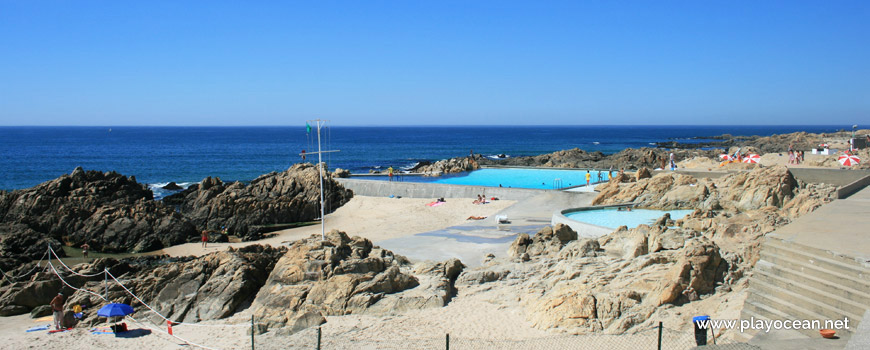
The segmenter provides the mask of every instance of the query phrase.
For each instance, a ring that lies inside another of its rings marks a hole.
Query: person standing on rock
[[[675,155],[672,150],[669,155],[669,159],[670,165],[672,171],[675,171],[676,167],[675,160]]]
[[[58,295],[53,298],[50,303],[53,313],[53,318],[55,329],[58,330],[62,329],[63,312],[63,308],[65,300],[62,293],[58,293]]]
[[[208,237],[208,232],[207,230],[203,230],[202,233],[202,247],[205,248],[207,247]]]

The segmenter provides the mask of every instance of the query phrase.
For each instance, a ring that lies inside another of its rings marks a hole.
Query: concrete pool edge
[[[578,238],[598,238],[614,231],[615,229],[579,221],[568,218],[565,214],[575,213],[574,212],[594,210],[632,206],[634,206],[634,203],[629,203],[625,204],[621,204],[597,206],[589,206],[565,209],[554,213],[551,220],[551,225],[563,224],[568,226],[578,234]]]
[[[558,190],[493,187],[474,185],[463,185],[417,182],[393,182],[378,180],[371,180],[340,178],[336,181],[346,188],[352,190],[355,195],[379,197],[387,197],[391,195],[409,198],[475,198],[479,194],[483,194],[488,198],[494,197],[504,200],[524,200],[549,191],[560,191]]]

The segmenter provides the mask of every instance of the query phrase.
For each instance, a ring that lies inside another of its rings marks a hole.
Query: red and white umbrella
[[[860,162],[860,158],[858,156],[849,154],[845,154],[840,156],[839,155],[838,162],[841,164],[845,166],[851,166],[856,165]]]
[[[719,156],[720,160],[725,161],[729,161],[733,159],[731,155],[727,154],[720,154]]]
[[[760,156],[756,154],[749,154],[743,158],[743,162],[746,163],[759,163],[760,159]]]

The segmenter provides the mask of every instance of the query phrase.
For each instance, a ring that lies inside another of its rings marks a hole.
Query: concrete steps
[[[763,244],[759,259],[749,280],[749,292],[741,314],[741,319],[796,320],[821,320],[821,328],[825,328],[825,320],[842,320],[848,317],[851,330],[838,330],[838,335],[846,339],[856,330],[866,310],[870,308],[870,270],[859,261],[823,250],[783,241],[769,236]],[[812,338],[819,338],[818,329],[798,331]],[[758,331],[751,331],[738,338],[751,338]]]

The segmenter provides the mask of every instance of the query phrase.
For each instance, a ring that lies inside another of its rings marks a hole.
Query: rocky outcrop
[[[648,179],[643,179],[624,185],[613,181],[602,187],[599,194],[593,201],[594,205],[627,203],[633,202],[642,207],[661,209],[701,208],[707,210],[730,209],[742,211],[757,209],[767,206],[781,207],[794,196],[794,192],[797,182],[785,166],[776,166],[765,168],[759,168],[749,172],[734,173],[718,179],[704,179],[700,180],[690,176],[674,173],[662,173]]]
[[[32,230],[44,234],[50,239],[58,240],[67,245],[76,246],[87,243],[94,249],[105,252],[146,251],[186,242],[196,238],[196,228],[168,207],[152,201],[153,193],[143,185],[136,182],[134,177],[128,177],[112,172],[85,171],[77,167],[72,173],[31,188],[0,194],[0,222],[25,225]]]
[[[441,160],[431,164],[420,163],[410,170],[414,172],[422,173],[428,176],[439,176],[443,174],[457,173],[480,169],[480,164],[476,159],[468,157],[459,157],[461,158],[456,158]]]
[[[560,251],[569,242],[577,240],[578,236],[576,232],[568,226],[563,224],[558,224],[554,227],[548,226],[541,229],[538,233],[531,237],[527,234],[521,232],[511,245],[508,251],[508,255],[515,258],[519,258],[524,254],[531,256],[535,256],[547,253],[555,253]]]
[[[56,239],[52,238],[46,234],[35,231],[26,225],[19,223],[0,223],[0,269],[7,271],[13,276],[19,276],[15,271],[9,271],[18,268],[22,263],[38,260],[46,254],[48,245],[50,245],[60,256],[64,256],[61,242]]]
[[[313,221],[320,216],[320,177],[317,167],[308,163],[300,163],[283,172],[262,175],[247,185],[240,182],[224,183],[218,178],[207,178],[180,193],[164,198],[164,203],[177,206],[183,215],[201,230],[220,230],[225,227],[229,233],[251,240],[260,238],[262,225],[281,224],[295,222]],[[323,178],[326,196],[325,201],[328,214],[350,200],[352,193],[329,176]]]
[[[327,234],[326,242],[317,237],[296,241],[279,260],[264,286],[257,295],[251,307],[261,320],[271,326],[287,326],[294,329],[322,321],[324,316],[362,312],[389,294],[400,292],[418,285],[418,280],[400,268],[407,261],[402,257],[394,255],[389,251],[374,247],[369,240],[356,237],[350,238],[343,232],[333,230]]]
[[[633,149],[629,148],[614,154],[606,155],[600,152],[588,152],[576,148],[568,150],[564,150],[542,155],[526,157],[518,157],[503,159],[496,159],[482,158],[478,161],[483,165],[500,165],[545,167],[610,169],[611,167],[616,171],[620,169],[632,170],[645,167],[652,169],[666,167],[670,152],[660,149],[647,148]],[[686,158],[697,157],[716,157],[723,150],[674,150],[675,156],[678,161]]]

